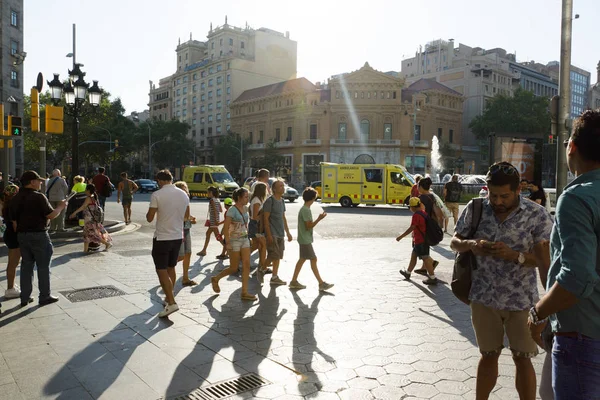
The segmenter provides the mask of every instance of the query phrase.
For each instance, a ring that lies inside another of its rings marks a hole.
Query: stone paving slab
[[[410,254],[410,241],[396,243],[392,238],[366,239],[316,239],[315,247],[322,277],[336,285],[329,293],[320,293],[309,266],[305,265],[299,280],[309,288],[292,292],[286,287],[269,287],[268,282],[261,288],[253,278],[249,290],[258,294],[259,301],[251,304],[240,300],[240,277],[233,276],[221,281],[221,295],[214,295],[210,286],[210,275],[228,265],[213,260],[219,249],[215,244],[201,261],[194,258],[190,274],[199,284],[193,287],[176,286],[176,298],[181,310],[166,320],[157,319],[162,297],[150,255],[150,241],[142,234],[133,253],[121,246],[116,235],[114,251],[87,255],[57,251],[52,268],[52,284],[56,295],[57,290],[112,284],[126,292],[124,296],[70,304],[62,295],[58,303],[39,308],[35,303],[21,310],[17,300],[4,301],[0,324],[0,398],[121,399],[125,398],[154,399],[166,398],[252,371],[268,379],[273,384],[233,398],[274,399],[399,399],[403,398],[474,399],[475,377],[478,353],[467,307],[454,298],[447,283],[427,288],[416,275],[412,281],[404,281],[397,271],[407,265]],[[514,386],[514,366],[506,349],[500,360],[500,374],[493,398],[505,399],[518,398]],[[438,278],[449,283],[453,256],[446,242],[435,248],[435,258],[439,259]],[[279,275],[287,281],[291,277],[297,254],[297,243],[289,243]],[[539,377],[543,360],[542,355],[533,361]]]

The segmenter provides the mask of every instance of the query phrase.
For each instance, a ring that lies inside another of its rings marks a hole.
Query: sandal
[[[196,284],[198,283],[193,280],[182,281],[182,286],[191,286],[198,285]]]
[[[212,277],[211,280],[212,287],[214,292],[216,293],[220,293],[220,288],[217,281],[216,277]]]
[[[221,260],[225,260],[229,258],[229,256],[225,255],[220,255],[216,256],[216,258]]]
[[[246,293],[248,294],[243,294],[241,295],[241,299],[245,301],[255,301],[257,300],[257,296],[250,294]]]
[[[206,252],[204,251],[200,251],[202,252],[198,252],[197,255],[198,256],[206,256]]]

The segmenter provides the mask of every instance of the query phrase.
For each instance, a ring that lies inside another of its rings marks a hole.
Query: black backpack
[[[431,218],[423,212],[419,211],[415,213],[421,215],[425,219],[426,225],[426,230],[424,233],[425,243],[429,246],[435,246],[440,243],[443,239],[444,233],[442,229],[435,220]]]
[[[462,186],[460,183],[456,182],[448,182],[445,187],[447,191],[446,199],[444,199],[448,202],[459,202],[461,197],[462,190]]]

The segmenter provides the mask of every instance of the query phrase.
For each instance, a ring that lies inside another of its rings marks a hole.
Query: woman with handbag
[[[86,198],[82,206],[70,214],[70,218],[75,218],[79,212],[83,212],[84,218],[83,236],[84,240],[84,253],[90,252],[89,245],[91,243],[101,243],[105,245],[105,251],[112,247],[112,239],[105,229],[102,224],[102,211],[96,197],[96,190],[95,185],[89,183],[86,187]]]
[[[262,208],[267,196],[267,185],[262,182],[257,182],[254,186],[254,190],[251,197],[249,213],[250,219],[248,233],[251,240],[251,248],[250,253],[258,249],[259,253],[259,267],[264,273],[266,256],[266,239],[263,232],[262,219]]]
[[[249,196],[248,190],[244,188],[239,188],[233,192],[233,199],[235,203],[228,212],[224,225],[224,235],[228,252],[230,256],[230,264],[228,268],[222,271],[217,275],[211,278],[212,289],[217,293],[220,293],[219,280],[226,276],[237,273],[240,260],[242,261],[242,282],[241,299],[248,301],[256,301],[258,297],[249,293],[248,289],[250,270],[250,243],[248,237],[249,216],[247,207]]]
[[[206,252],[210,241],[211,234],[214,234],[216,239],[220,242],[222,238],[219,232],[218,226],[220,222],[220,218],[222,211],[219,199],[219,188],[212,186],[208,188],[209,208],[207,218],[205,225],[208,229],[207,228],[205,243],[203,249],[196,254],[199,256],[206,256]]]

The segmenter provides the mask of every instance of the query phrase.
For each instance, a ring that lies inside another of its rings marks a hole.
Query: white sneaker
[[[166,305],[163,311],[161,311],[158,315],[158,317],[162,318],[166,317],[174,312],[178,311],[179,309],[178,305],[176,303],[171,305]]]
[[[12,299],[20,297],[21,292],[18,287],[18,286],[15,285],[14,287],[10,289],[6,289],[4,298],[5,297],[7,299]]]

